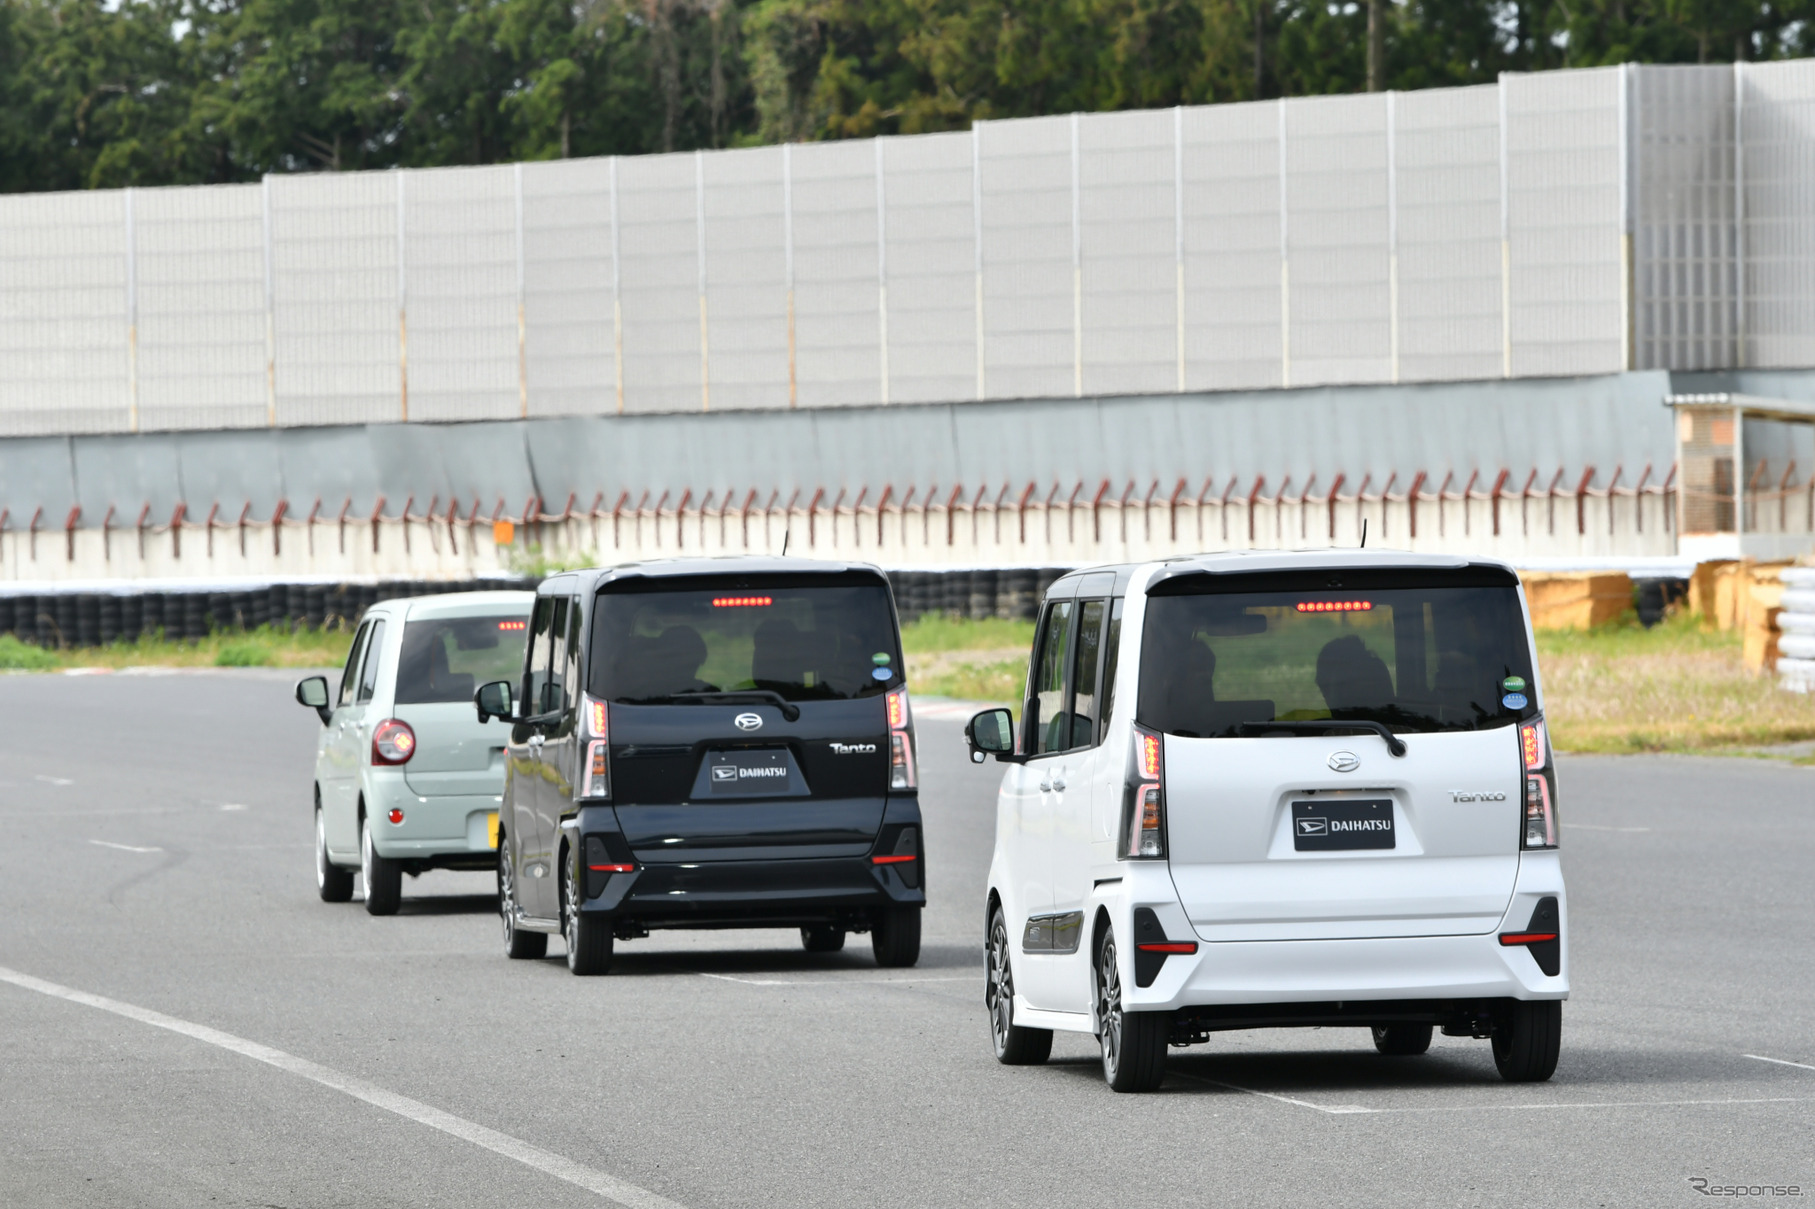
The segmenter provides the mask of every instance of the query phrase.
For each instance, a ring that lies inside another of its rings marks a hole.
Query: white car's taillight
[[[606,702],[582,695],[582,710],[585,738],[582,796],[589,798],[610,798],[608,706]]]
[[[372,763],[376,765],[400,765],[408,762],[416,750],[416,737],[408,724],[398,719],[387,719],[379,723],[373,734],[371,753]]]
[[[1546,726],[1541,716],[1520,726],[1520,741],[1524,787],[1522,847],[1526,849],[1556,848],[1558,844],[1555,771]]]
[[[888,693],[886,699],[887,715],[890,737],[890,790],[914,789],[917,785],[917,769],[913,743],[913,735],[907,688],[903,686]]]
[[[1133,750],[1125,791],[1123,827],[1121,854],[1127,859],[1160,859],[1165,857],[1165,809],[1163,779],[1163,737],[1136,724],[1133,729]]]

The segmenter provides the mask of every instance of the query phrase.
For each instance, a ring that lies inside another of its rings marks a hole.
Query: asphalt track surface
[[[841,955],[807,956],[791,932],[667,934],[623,945],[609,977],[573,979],[554,940],[548,961],[510,962],[502,955],[487,875],[436,873],[406,883],[403,912],[382,920],[314,896],[308,790],[316,722],[290,700],[290,675],[251,673],[0,677],[0,904],[0,1206],[668,1206],[1659,1205],[1707,1203],[1692,1185],[1815,1188],[1814,770],[1755,760],[1563,757],[1561,768],[1576,996],[1566,1005],[1562,1063],[1547,1085],[1501,1084],[1485,1042],[1439,1037],[1426,1057],[1385,1059],[1358,1029],[1233,1032],[1175,1055],[1160,1093],[1120,1097],[1103,1086],[1092,1039],[1061,1034],[1046,1068],[1001,1068],[991,1059],[981,995],[981,898],[993,827],[994,768],[966,764],[955,719],[920,720],[930,885],[923,960],[915,971],[876,970],[861,936]]]

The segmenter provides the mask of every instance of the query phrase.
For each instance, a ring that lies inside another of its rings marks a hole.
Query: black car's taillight
[[[609,743],[608,706],[606,702],[587,696],[582,696],[582,714],[585,730],[584,763],[582,779],[582,796],[588,798],[610,798]]]
[[[1163,778],[1163,737],[1159,734],[1135,724],[1130,767],[1125,786],[1120,855],[1126,859],[1163,859],[1165,855],[1165,802]]]
[[[913,743],[913,734],[907,688],[903,686],[888,692],[886,702],[890,747],[890,790],[916,789],[917,785],[917,769]]]
[[[1524,849],[1553,849],[1558,846],[1557,799],[1555,770],[1546,726],[1541,716],[1520,725],[1520,743],[1524,790],[1521,842]]]

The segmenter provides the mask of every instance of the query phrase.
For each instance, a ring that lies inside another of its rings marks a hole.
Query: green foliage
[[[538,581],[560,571],[575,570],[600,565],[596,552],[574,551],[553,552],[546,550],[539,542],[521,546],[510,546],[506,552],[506,566],[515,575]]]
[[[981,620],[955,619],[937,613],[924,615],[901,627],[904,653],[910,655],[972,650],[991,651],[1008,648],[1031,649],[1036,625],[1032,620],[985,619]]]
[[[0,191],[256,180],[262,173],[485,163],[963,129],[977,119],[1352,92],[1366,88],[1369,8],[1379,10],[1385,87],[1407,89],[1492,82],[1502,72],[1623,62],[1695,62],[1800,56],[1815,51],[1815,0],[1140,0],[313,0],[0,0]]]
[[[53,653],[23,642],[10,633],[0,633],[0,669],[13,670],[45,670],[58,666],[57,656]]]
[[[236,641],[223,644],[215,655],[214,665],[220,667],[248,667],[271,666],[276,662],[269,643],[254,641]]]

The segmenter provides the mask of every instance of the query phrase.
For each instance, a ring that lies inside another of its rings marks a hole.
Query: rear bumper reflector
[[[1150,953],[1192,955],[1196,953],[1198,945],[1194,942],[1158,942],[1156,943],[1138,943],[1136,947],[1137,951]]]
[[[589,871],[600,872],[631,872],[635,870],[635,864],[597,864],[588,866]]]
[[[1558,939],[1559,934],[1552,932],[1523,932],[1500,934],[1499,940],[1502,945],[1509,946],[1526,945],[1554,941]]]
[[[917,857],[913,854],[890,854],[871,856],[872,864],[881,865],[897,864],[914,861]]]

